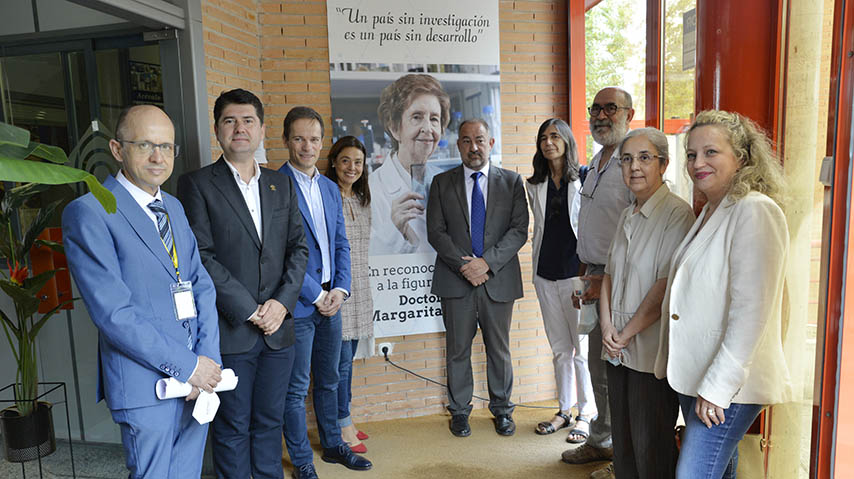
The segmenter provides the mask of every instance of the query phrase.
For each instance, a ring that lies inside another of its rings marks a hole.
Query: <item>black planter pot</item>
[[[4,437],[6,459],[10,462],[25,462],[50,455],[56,450],[55,432],[52,417],[52,404],[45,402],[38,402],[35,411],[28,416],[21,416],[15,407],[10,407],[0,411],[0,425]]]

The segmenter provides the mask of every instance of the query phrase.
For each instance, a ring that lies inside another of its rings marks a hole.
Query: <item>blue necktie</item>
[[[162,241],[171,259],[173,252],[173,238],[167,212],[163,203],[161,200],[156,199],[147,205],[150,210],[154,213],[157,220],[157,228]],[[189,350],[193,350],[192,332],[190,331],[188,326],[186,326],[188,330],[187,346]]]
[[[158,232],[168,253],[171,257],[173,249],[173,241],[171,229],[169,224],[167,211],[161,200],[156,199],[147,205],[150,210],[155,214],[157,221]]]
[[[485,204],[482,192],[479,183],[479,177],[483,174],[480,172],[471,173],[471,177],[474,181],[471,197],[471,236],[472,250],[475,257],[481,257],[483,253],[485,216]]]

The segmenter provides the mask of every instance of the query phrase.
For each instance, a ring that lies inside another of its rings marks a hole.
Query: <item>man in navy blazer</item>
[[[99,378],[97,400],[105,398],[114,420],[119,425],[131,478],[183,478],[200,476],[208,425],[199,425],[190,414],[200,388],[210,393],[221,378],[219,342],[214,286],[200,259],[196,241],[178,200],[159,189],[171,174],[177,147],[174,143],[174,128],[168,116],[156,106],[144,105],[122,110],[116,128],[116,139],[110,141],[110,150],[122,167],[116,178],[108,177],[104,183],[117,199],[117,214],[107,214],[91,193],[73,201],[64,210],[62,220],[64,243],[70,269],[92,319],[99,331]],[[155,382],[167,375],[195,386],[191,395],[184,399],[158,400],[155,394]],[[186,314],[187,295],[173,292],[175,285],[191,288],[196,315]]]
[[[346,234],[340,193],[337,184],[318,172],[316,165],[322,145],[323,123],[319,113],[307,107],[295,107],[289,111],[284,121],[283,138],[289,150],[289,160],[279,171],[291,177],[295,186],[309,249],[308,263],[294,314],[295,318],[296,353],[285,403],[284,435],[296,479],[317,478],[307,434],[305,404],[311,373],[313,377],[313,399],[323,452],[322,459],[327,462],[340,463],[353,470],[369,470],[372,465],[370,461],[353,453],[342,439],[337,420],[338,365],[342,338],[340,308],[349,295],[350,283],[350,249]]]
[[[221,396],[221,407],[212,425],[212,447],[216,477],[233,478],[282,479],[282,429],[285,398],[294,356],[294,331],[292,315],[305,273],[308,252],[294,185],[288,178],[258,165],[253,155],[265,134],[263,105],[256,95],[242,88],[221,93],[214,105],[214,131],[224,154],[215,163],[179,177],[178,196],[186,208],[188,219],[198,241],[201,258],[216,287],[223,366],[234,370],[240,380],[235,391]]]

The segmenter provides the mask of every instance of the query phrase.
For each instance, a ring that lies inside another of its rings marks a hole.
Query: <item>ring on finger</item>
[[[707,415],[710,416],[715,416],[716,414],[716,412],[714,408],[708,408],[707,411]]]

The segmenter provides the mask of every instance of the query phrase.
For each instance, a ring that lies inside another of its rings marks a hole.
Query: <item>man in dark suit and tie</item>
[[[348,296],[350,287],[350,249],[346,234],[340,193],[337,184],[319,172],[316,167],[322,145],[323,123],[319,114],[311,108],[295,107],[285,116],[283,138],[289,150],[289,161],[278,170],[294,181],[309,248],[308,263],[295,311],[296,355],[286,398],[284,436],[296,479],[316,479],[317,475],[313,463],[313,454],[307,435],[305,403],[311,375],[313,382],[313,401],[323,453],[322,458],[326,462],[339,463],[352,470],[369,470],[372,466],[370,461],[353,453],[342,439],[337,419],[340,348],[342,341],[342,327],[339,309]]]
[[[63,212],[62,225],[68,264],[91,317],[99,331],[97,400],[105,399],[114,421],[119,425],[130,478],[177,478],[200,477],[207,429],[191,416],[200,388],[210,393],[221,378],[219,344],[214,285],[200,260],[198,248],[180,202],[159,188],[171,175],[178,146],[174,144],[174,127],[168,116],[156,106],[144,105],[127,108],[120,113],[110,151],[122,168],[115,178],[108,176],[103,185],[116,197],[117,213],[107,214],[91,193],[72,201]],[[195,386],[188,398],[160,400],[155,395],[155,382],[168,376]]]
[[[294,357],[294,328],[292,316],[305,272],[308,254],[295,188],[289,179],[259,166],[253,155],[265,134],[263,106],[257,96],[246,90],[236,89],[220,94],[214,105],[214,129],[223,154],[214,164],[181,176],[178,183],[178,195],[186,210],[190,225],[197,238],[202,261],[216,287],[223,366],[234,370],[239,379],[236,391],[221,396],[222,405],[213,423],[213,458],[217,478],[283,478],[281,431],[285,397]]]
[[[479,118],[463,122],[460,126],[458,144],[463,164],[433,178],[427,208],[428,240],[437,253],[431,292],[441,297],[446,333],[446,345],[449,409],[452,415],[451,432],[458,437],[469,436],[471,432],[468,421],[473,391],[471,360],[471,345],[479,324],[486,348],[489,409],[495,417],[495,431],[507,437],[515,432],[515,424],[512,419],[513,405],[510,400],[513,378],[509,341],[509,332],[514,301],[523,295],[518,252],[527,239],[528,213],[522,178],[514,172],[489,165],[489,156],[494,142],[487,123]]]

